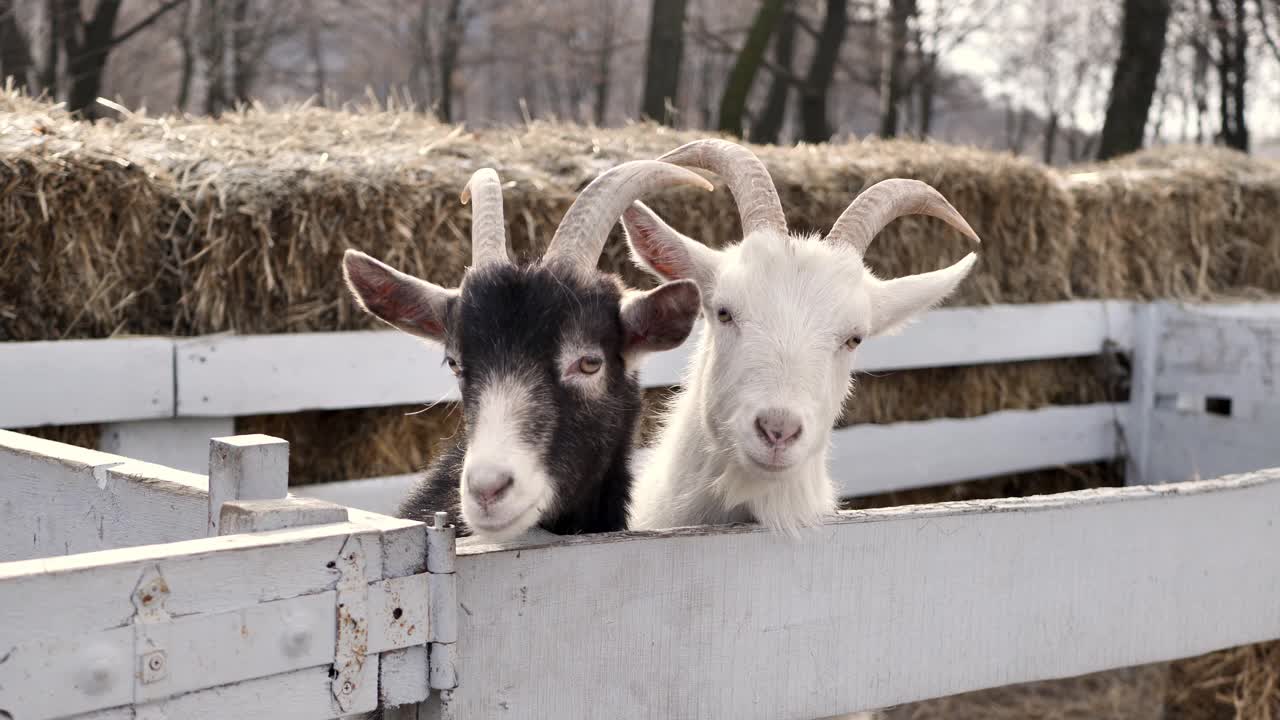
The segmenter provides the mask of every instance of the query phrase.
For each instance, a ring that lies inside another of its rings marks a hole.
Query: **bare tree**
[[[1141,147],[1164,53],[1167,28],[1172,8],[1169,0],[1123,0],[1123,18],[1120,50],[1116,64],[1097,158],[1103,160],[1137,150]]]
[[[751,129],[752,142],[777,144],[785,118],[793,82],[791,75],[794,58],[794,49],[797,20],[795,4],[792,0],[787,0],[775,34],[773,50],[775,68],[763,110]]]
[[[643,103],[641,112],[644,116],[670,126],[673,119],[670,109],[676,105],[680,74],[684,51],[684,25],[688,0],[653,0],[651,12]]]
[[[886,35],[881,72],[880,97],[880,119],[879,136],[887,138],[896,137],[899,127],[898,110],[902,99],[908,42],[908,28],[911,18],[917,14],[916,0],[890,0],[888,14],[885,19]]]
[[[6,77],[12,77],[17,87],[28,90],[30,86],[30,76],[34,68],[34,64],[28,40],[18,23],[14,0],[0,0],[0,82]]]
[[[440,118],[445,122],[454,122],[454,74],[457,67],[462,38],[466,24],[466,18],[463,12],[463,0],[449,0],[444,27],[444,33],[438,62],[439,74],[439,100],[437,110]]]
[[[827,110],[828,96],[839,56],[848,28],[848,13],[847,0],[826,0],[824,20],[801,93],[802,138],[808,142],[823,142],[831,139],[832,131]]]
[[[87,16],[83,14],[81,0],[59,0],[54,18],[61,35],[61,47],[66,56],[68,83],[68,109],[90,118],[98,117],[96,101],[101,92],[102,80],[109,54],[114,48],[154,23],[171,10],[182,4],[187,0],[166,0],[123,32],[117,32],[115,28],[123,0],[99,0]]]
[[[1219,138],[1224,145],[1247,152],[1249,148],[1249,135],[1246,116],[1246,89],[1248,73],[1248,34],[1246,28],[1246,0],[1209,0],[1210,19],[1217,41],[1217,55],[1214,60],[1218,76],[1220,127]],[[1223,7],[1230,7],[1230,18]]]
[[[721,98],[718,127],[720,131],[741,137],[743,133],[743,124],[748,96],[756,75],[762,64],[771,34],[776,26],[782,10],[783,0],[762,0],[744,42],[731,71]]]

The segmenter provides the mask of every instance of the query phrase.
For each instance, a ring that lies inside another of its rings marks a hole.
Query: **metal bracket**
[[[170,589],[158,566],[153,564],[144,570],[133,592],[132,599],[135,610],[133,621],[136,670],[135,677],[135,699],[149,699],[157,693],[163,693],[164,682],[169,676],[169,659],[167,655],[168,621],[172,618],[165,605],[170,595]]]
[[[333,565],[340,575],[336,585],[337,636],[331,685],[333,697],[343,711],[351,712],[356,703],[359,689],[365,677],[364,672],[368,647],[368,590],[366,582],[366,561],[362,543],[358,537],[349,535]]]
[[[456,528],[449,523],[448,514],[444,512],[436,512],[432,525],[427,528],[427,574],[431,636],[428,645],[428,684],[430,688],[439,691],[448,691],[457,687],[456,664],[457,620],[458,603],[456,583]]]

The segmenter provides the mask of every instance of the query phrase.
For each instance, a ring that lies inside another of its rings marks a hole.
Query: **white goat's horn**
[[[607,171],[596,178],[580,193],[566,213],[556,231],[544,256],[544,262],[565,262],[575,267],[590,269],[596,266],[611,229],[618,221],[624,211],[635,201],[657,189],[677,185],[693,185],[709,191],[714,189],[709,181],[693,172],[671,164],[650,160],[626,162]]]
[[[936,189],[921,181],[906,179],[888,179],[879,182],[858,195],[837,220],[825,238],[832,242],[848,242],[860,253],[864,254],[874,238],[889,222],[906,215],[919,214],[932,216],[943,220],[979,244],[979,237],[964,218]]]
[[[663,161],[688,167],[695,167],[713,172],[724,178],[738,206],[744,237],[758,230],[770,230],[783,234],[787,232],[786,218],[776,189],[767,169],[755,154],[745,147],[721,139],[705,139],[688,143],[659,157]]]
[[[501,183],[496,171],[490,168],[481,168],[473,174],[459,197],[464,205],[474,200],[472,222],[472,267],[480,267],[488,264],[509,262],[507,252]]]

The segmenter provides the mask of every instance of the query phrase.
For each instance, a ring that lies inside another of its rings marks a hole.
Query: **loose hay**
[[[513,252],[524,259],[539,254],[577,190],[598,173],[621,161],[655,156],[697,136],[650,125],[604,130],[548,123],[471,133],[401,108],[332,111],[310,107],[226,114],[220,119],[133,116],[93,125],[73,121],[61,107],[0,92],[0,341],[162,334],[293,332],[375,327],[341,292],[338,260],[346,247],[358,247],[408,271],[445,284],[457,283],[469,256],[470,212],[456,197],[473,170],[492,165],[503,176]],[[1025,303],[1081,298],[1250,297],[1280,292],[1280,167],[1231,152],[1204,148],[1165,148],[1063,173],[1007,154],[912,142],[857,141],[818,147],[757,148],[775,178],[793,229],[824,231],[858,191],[887,176],[925,179],[947,195],[983,237],[981,262],[954,299],[956,304]],[[1280,642],[1216,653],[1171,665],[956,696],[893,710],[893,718],[1152,717],[1164,692],[1170,718],[1280,718]],[[846,422],[887,422],[977,415],[998,410],[1123,399],[1126,388],[1114,362],[1072,360],[905,372],[861,379]],[[457,413],[446,404],[415,415],[413,407],[239,418],[236,429],[290,438],[293,479],[302,482],[415,471],[457,428]],[[888,227],[867,258],[876,271],[891,275],[939,268],[968,250],[957,234],[931,219],[907,218]],[[853,502],[859,504],[1029,493],[1117,482],[1118,465],[1104,463],[1056,473],[1035,473]],[[737,212],[722,186],[714,195],[678,189],[651,203],[677,228],[716,246],[737,235]],[[638,287],[651,285],[614,239],[600,263]],[[33,434],[93,447],[97,427],[39,428]],[[651,437],[654,413],[647,411],[642,434]],[[667,391],[646,394],[651,408]]]

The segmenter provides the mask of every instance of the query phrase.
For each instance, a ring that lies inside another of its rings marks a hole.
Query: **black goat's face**
[[[365,307],[377,317],[408,332],[442,343],[447,362],[459,379],[466,422],[467,451],[459,484],[463,517],[475,534],[494,540],[510,539],[567,511],[590,511],[601,493],[604,476],[615,462],[625,462],[642,401],[633,366],[639,354],[678,346],[687,336],[698,313],[699,295],[692,281],[672,282],[648,292],[625,292],[613,276],[538,265],[519,267],[504,263],[469,271],[459,291],[447,290],[398,272],[362,254],[349,252],[344,264],[349,285]]]

